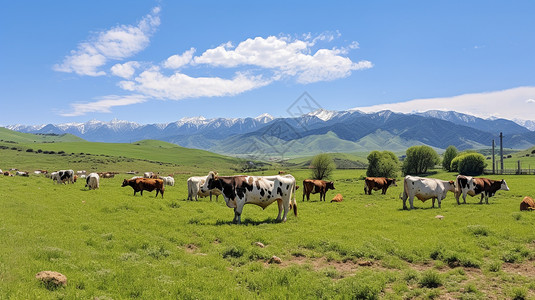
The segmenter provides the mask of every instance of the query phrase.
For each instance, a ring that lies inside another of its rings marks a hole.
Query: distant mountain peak
[[[275,119],[274,117],[267,113],[264,113],[254,118],[256,120],[262,123],[266,123],[271,121]]]
[[[322,108],[320,108],[305,115],[310,116],[314,116],[322,120],[323,121],[327,121],[331,119],[337,115],[338,113],[339,112],[327,110]]]

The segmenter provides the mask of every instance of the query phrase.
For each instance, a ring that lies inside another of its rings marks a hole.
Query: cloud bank
[[[73,73],[83,76],[99,76],[106,75],[118,77],[117,86],[124,91],[133,93],[135,95],[118,99],[104,97],[96,102],[78,103],[72,104],[73,112],[61,114],[67,116],[77,116],[92,112],[110,112],[111,107],[133,104],[150,99],[180,100],[190,98],[232,96],[272,84],[277,81],[292,81],[299,84],[307,84],[324,81],[331,81],[348,77],[354,71],[372,68],[373,64],[366,60],[354,61],[348,57],[349,52],[359,47],[356,41],[344,47],[328,47],[324,46],[342,35],[338,32],[333,33],[327,32],[317,35],[307,34],[300,37],[280,36],[254,37],[238,42],[236,46],[230,41],[213,48],[205,50],[195,57],[197,50],[193,47],[181,53],[172,55],[160,62],[140,62],[135,60],[111,64],[114,61],[124,61],[148,47],[152,36],[160,24],[160,8],[156,7],[135,25],[121,25],[95,34],[87,41],[81,42],[62,62],[52,67],[55,71]],[[193,71],[197,74],[214,74],[223,73],[227,76],[198,76],[187,75]]]
[[[417,99],[404,102],[385,104],[363,107],[356,107],[355,110],[359,110],[365,112],[374,112],[384,110],[390,110],[396,112],[408,113],[415,112],[422,112],[430,110],[455,111],[462,113],[474,115],[483,118],[493,117],[498,118],[534,120],[535,88],[527,86],[492,92],[466,94],[450,97],[437,98]]]
[[[65,57],[62,63],[54,65],[53,69],[60,72],[75,73],[79,75],[96,76],[106,75],[105,71],[98,69],[111,60],[122,60],[135,54],[146,48],[149,44],[151,35],[155,32],[160,23],[159,13],[161,8],[155,6],[149,14],[142,18],[140,22],[135,26],[125,25],[118,26],[106,31],[100,32],[89,38],[89,40],[78,44],[77,50],[72,50],[69,55]]]

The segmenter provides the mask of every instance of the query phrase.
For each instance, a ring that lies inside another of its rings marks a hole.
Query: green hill
[[[33,143],[31,142],[40,143],[65,142],[82,142],[86,140],[78,137],[71,134],[63,134],[59,135],[55,134],[37,134],[23,133],[15,131],[10,130],[6,128],[0,127],[0,142],[23,143]]]

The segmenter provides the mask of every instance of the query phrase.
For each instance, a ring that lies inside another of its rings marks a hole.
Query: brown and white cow
[[[531,211],[534,210],[535,210],[535,202],[531,197],[527,196],[526,196],[520,204],[520,211],[527,210]]]
[[[88,187],[89,189],[89,190],[93,189],[98,189],[99,187],[99,175],[96,173],[90,173],[86,178],[86,183],[85,187]],[[80,175],[83,176],[84,174]]]
[[[386,194],[387,189],[390,185],[397,186],[396,181],[396,179],[381,177],[366,177],[365,180],[364,193],[370,195],[371,195],[372,190],[376,191],[378,190],[382,190],[382,194]]]
[[[502,190],[509,191],[509,189],[505,181],[506,180],[494,180],[486,178],[480,178],[462,175],[458,175],[456,179],[456,187],[455,196],[458,204],[460,205],[459,198],[462,194],[463,198],[463,203],[466,204],[466,195],[474,196],[480,194],[481,194],[481,198],[479,203],[482,204],[484,198],[487,205],[488,203],[488,198],[493,196],[498,190]]]
[[[403,209],[407,209],[406,200],[409,199],[410,209],[414,208],[413,204],[414,196],[423,202],[429,199],[432,199],[432,206],[434,209],[435,199],[438,199],[438,207],[441,208],[441,201],[445,198],[448,191],[455,192],[455,185],[454,181],[448,181],[432,178],[426,178],[407,175],[404,179],[404,191],[400,197],[403,201]]]
[[[295,179],[292,175],[256,176],[247,176],[243,175],[231,176],[219,176],[211,170],[207,176],[205,183],[201,187],[201,192],[205,193],[213,189],[221,191],[228,207],[234,208],[235,215],[232,222],[240,224],[244,204],[255,204],[265,209],[265,208],[277,200],[279,211],[276,221],[286,222],[288,211],[293,207],[295,216],[297,216],[297,208],[295,198]],[[284,208],[284,214],[281,220],[281,213]]]
[[[156,193],[155,198],[160,192],[162,199],[164,192],[164,185],[163,180],[159,179],[143,178],[137,178],[135,179],[124,179],[122,187],[129,186],[133,187],[134,193],[134,197],[137,192],[141,192],[141,195],[143,195],[143,190],[151,192],[156,189]]]
[[[219,190],[215,189],[213,189],[205,193],[201,192],[201,188],[204,184],[206,182],[207,176],[192,176],[187,179],[188,196],[187,200],[192,200],[192,202],[194,197],[196,202],[197,201],[199,196],[200,198],[209,196],[210,197],[210,201],[212,201],[212,195],[216,195],[216,201],[218,201],[218,196],[222,194]]]
[[[308,202],[310,199],[310,194],[313,194],[320,193],[320,201],[325,201],[326,193],[329,189],[333,190],[335,189],[333,181],[315,180],[309,179],[305,179],[303,182],[303,202],[306,196]]]

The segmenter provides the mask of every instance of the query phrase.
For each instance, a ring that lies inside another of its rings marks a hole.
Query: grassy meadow
[[[0,298],[5,299],[256,299],[429,299],[526,299],[535,297],[535,230],[535,213],[519,212],[519,203],[525,195],[535,196],[535,176],[504,176],[511,190],[499,192],[489,200],[490,205],[478,205],[479,199],[468,197],[466,205],[457,205],[451,192],[443,202],[441,209],[431,207],[431,202],[415,201],[416,210],[404,212],[400,198],[402,184],[389,189],[386,196],[374,191],[371,196],[363,195],[364,170],[336,170],[333,175],[336,190],[327,192],[327,200],[339,192],[345,197],[342,203],[318,202],[319,195],[311,195],[311,202],[302,202],[302,189],[297,190],[298,218],[291,212],[286,223],[274,223],[278,206],[272,205],[263,210],[257,206],[245,206],[241,225],[232,225],[233,211],[221,200],[187,201],[186,179],[193,175],[204,175],[214,168],[224,175],[235,175],[236,160],[204,152],[148,141],[139,144],[59,143],[15,144],[20,148],[29,147],[53,150],[56,155],[5,149],[0,150],[0,169],[16,167],[22,170],[71,168],[101,171],[157,171],[174,174],[176,186],[166,188],[164,198],[154,198],[155,192],[134,196],[131,187],[120,188],[122,180],[131,176],[122,173],[113,178],[100,180],[100,189],[89,192],[81,181],[71,185],[58,185],[41,175],[26,177],[0,177]],[[68,277],[68,286],[49,291],[33,277],[42,270],[58,271]],[[295,176],[299,185],[310,173],[306,168],[285,166],[285,170]],[[433,177],[452,180],[456,175],[437,170]],[[273,255],[281,258],[282,264],[269,263]],[[275,174],[280,166],[256,174]],[[57,154],[58,150],[65,151],[65,156]],[[256,242],[264,243],[264,248],[257,246]]]

